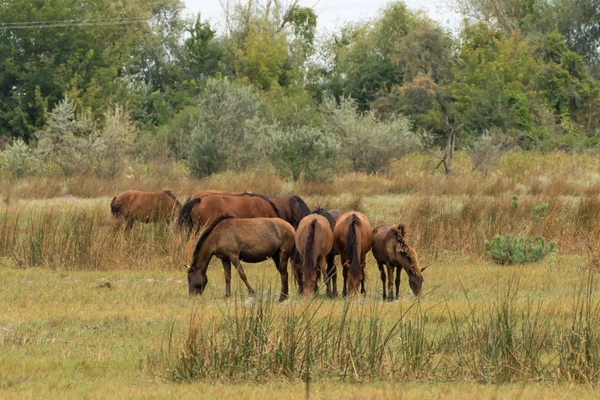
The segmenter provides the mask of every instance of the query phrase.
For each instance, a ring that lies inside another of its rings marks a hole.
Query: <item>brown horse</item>
[[[352,294],[356,293],[360,285],[362,295],[366,293],[364,285],[365,278],[364,269],[366,265],[366,255],[371,248],[373,237],[373,232],[366,215],[359,212],[351,211],[341,215],[337,221],[334,231],[334,246],[341,256],[344,282],[343,295]]]
[[[299,279],[299,285],[302,285],[304,295],[313,295],[317,289],[317,281],[321,275],[327,286],[327,293],[331,293],[330,281],[326,279],[327,273],[326,257],[331,253],[333,242],[333,234],[328,220],[320,215],[312,214],[302,219],[296,232],[296,237],[295,241],[300,263],[299,273],[296,274]]]
[[[178,221],[179,226],[187,226],[190,232],[195,228],[197,229],[220,215],[229,214],[237,218],[275,218],[280,217],[279,211],[273,202],[264,196],[244,193],[239,195],[219,194],[213,194],[195,198],[186,202],[179,212]]]
[[[331,282],[331,285],[327,284],[327,295],[332,298],[338,297],[337,280],[337,268],[335,265],[335,256],[340,254],[335,248],[335,246],[333,246],[330,253],[328,254],[326,259],[327,265],[327,269],[326,282]],[[311,213],[320,215],[326,218],[329,223],[332,233],[333,233],[336,223],[339,218],[344,212],[336,209],[332,210],[327,210],[319,207]],[[299,291],[303,292],[302,281],[298,279],[299,287]]]
[[[167,190],[162,192],[147,192],[132,190],[128,190],[119,194],[113,198],[110,205],[112,214],[118,223],[114,226],[117,228],[121,225],[122,221],[126,221],[126,232],[132,228],[134,221],[148,222],[153,221],[170,221],[174,216],[181,209],[181,205],[171,191]]]
[[[288,298],[288,274],[287,267],[288,261],[295,244],[295,233],[293,227],[288,223],[278,218],[235,218],[230,215],[221,215],[214,219],[203,231],[194,250],[192,264],[188,268],[188,286],[190,295],[196,294],[201,295],[206,287],[208,280],[206,272],[211,258],[215,256],[221,259],[225,271],[226,289],[226,297],[231,296],[230,282],[231,278],[231,262],[235,266],[250,295],[255,294],[254,290],[249,284],[240,261],[256,263],[272,258],[281,276],[281,289],[280,302]]]
[[[390,301],[394,299],[393,288],[393,279],[394,269],[396,269],[396,276],[395,280],[396,292],[395,298],[398,299],[399,295],[400,274],[402,269],[406,271],[409,277],[409,285],[414,294],[417,295],[421,292],[423,280],[422,273],[427,267],[420,269],[417,254],[406,242],[406,229],[404,223],[399,223],[393,227],[388,224],[381,224],[375,228],[373,238],[373,247],[372,252],[378,264],[383,285],[383,298]],[[386,297],[386,273],[383,266],[387,266],[388,288],[388,293]]]
[[[190,229],[195,225],[203,222],[196,220],[196,212],[194,209],[199,202],[194,200],[216,195],[225,195],[242,197],[247,196],[256,196],[264,198],[274,204],[278,212],[279,217],[290,223],[296,230],[302,218],[310,214],[310,210],[304,201],[298,196],[281,197],[275,196],[269,196],[251,193],[247,192],[239,193],[216,190],[207,190],[193,194],[185,203],[179,216],[178,220],[179,226],[187,225]]]

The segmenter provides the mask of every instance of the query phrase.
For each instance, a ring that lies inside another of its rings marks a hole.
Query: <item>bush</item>
[[[16,139],[0,153],[0,160],[2,160],[2,169],[11,176],[18,179],[34,174],[38,166],[39,161],[34,152],[22,139]]]
[[[295,182],[302,177],[309,181],[328,180],[333,176],[336,156],[339,149],[337,141],[317,129],[308,127],[301,127],[297,128],[291,128],[286,131],[277,130],[272,134],[268,158],[277,169],[280,174],[290,176]]]
[[[103,129],[99,132],[92,135],[88,138],[89,144],[87,149],[92,169],[97,176],[115,178],[123,169],[128,155],[133,150],[134,142],[137,136],[136,128],[129,116],[121,107],[117,106],[114,110],[110,111],[105,114],[105,123]]]
[[[38,150],[46,162],[50,164],[57,165],[62,171],[65,176],[69,176],[86,173],[89,167],[88,160],[90,145],[88,138],[94,132],[95,126],[93,122],[88,118],[84,116],[77,118],[74,104],[66,98],[58,103],[48,117],[46,128],[37,133],[38,145]]]
[[[200,177],[227,169],[236,170],[242,170],[251,164],[255,164],[264,155],[259,151],[261,141],[266,127],[258,117],[260,105],[258,93],[251,87],[232,83],[224,79],[209,79],[200,96],[198,105],[195,110],[197,114],[189,121],[195,121],[195,125],[190,137],[188,162],[193,176]],[[207,155],[202,152],[207,150],[213,152]],[[185,112],[190,113],[190,109]]]
[[[485,241],[486,255],[495,262],[503,265],[512,264],[517,264],[521,265],[541,260],[547,255],[555,250],[556,246],[556,242],[552,241],[547,244],[545,239],[540,236],[532,240],[527,237],[507,235],[495,235],[491,241]]]
[[[325,98],[323,109],[325,116],[325,124],[327,131],[332,133],[340,143],[340,154],[351,162],[354,170],[369,173],[378,172],[385,168],[391,159],[398,159],[407,154],[422,149],[422,141],[419,135],[411,131],[411,122],[406,118],[400,115],[385,121],[378,121],[373,112],[368,112],[362,115],[357,114],[355,102],[350,99],[341,99],[339,106],[333,98]]]

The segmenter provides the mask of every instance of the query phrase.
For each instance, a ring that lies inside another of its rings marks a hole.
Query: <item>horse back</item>
[[[325,256],[331,252],[333,245],[333,233],[331,230],[329,222],[325,217],[317,214],[310,214],[301,220],[295,235],[295,241],[296,247],[300,253],[304,256],[304,252],[308,244],[309,238],[311,234],[312,226],[314,221],[314,230],[313,243],[317,243],[318,255]]]
[[[343,213],[338,219],[334,231],[334,246],[338,252],[343,252],[345,247],[349,228],[353,221],[353,217],[356,216],[359,222],[355,226],[357,233],[357,237],[360,236],[360,242],[361,258],[365,256],[367,252],[371,249],[373,240],[373,232],[368,219],[365,214],[354,211]]]

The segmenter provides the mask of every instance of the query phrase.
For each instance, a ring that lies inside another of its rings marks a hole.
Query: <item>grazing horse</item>
[[[357,292],[360,285],[362,295],[366,293],[364,285],[365,277],[364,269],[366,265],[366,255],[371,248],[373,237],[373,232],[366,215],[359,212],[352,211],[342,214],[338,219],[334,231],[334,246],[341,256],[344,282],[343,291],[343,295],[353,294]]]
[[[118,223],[114,226],[118,228],[123,220],[127,222],[125,230],[129,231],[132,227],[135,220],[147,223],[151,221],[168,221],[172,219],[177,212],[181,209],[181,205],[172,192],[168,190],[161,192],[147,192],[132,190],[128,190],[119,194],[113,198],[110,205],[112,214]]]
[[[337,281],[337,269],[335,265],[335,256],[340,254],[333,246],[326,259],[327,265],[327,275],[325,279],[326,282],[331,281],[331,285],[327,284],[327,295],[331,298],[335,298],[338,296]],[[332,233],[333,233],[337,219],[345,212],[336,209],[332,210],[326,210],[319,207],[311,213],[320,215],[326,218],[329,223]],[[303,292],[302,281],[298,279],[299,291]]]
[[[393,227],[388,224],[382,224],[376,227],[374,231],[372,252],[378,264],[383,285],[383,298],[390,301],[394,299],[393,284],[393,279],[394,269],[396,269],[396,276],[395,280],[396,294],[395,298],[398,299],[399,295],[400,274],[402,269],[406,271],[409,277],[409,285],[414,294],[417,295],[421,292],[423,280],[422,273],[427,267],[420,269],[417,254],[406,242],[406,229],[404,223],[399,223]],[[388,293],[386,298],[386,273],[383,266],[387,266],[388,289]]]
[[[237,218],[275,218],[280,217],[279,211],[275,204],[264,196],[244,193],[240,195],[218,194],[209,195],[192,199],[185,203],[181,209],[178,218],[178,226],[187,226],[190,233],[195,227],[198,228],[221,215],[225,214],[229,214]]]
[[[302,218],[310,214],[310,210],[304,201],[298,196],[281,197],[275,196],[269,196],[251,193],[247,192],[239,193],[216,190],[206,190],[194,194],[189,198],[186,201],[178,219],[179,225],[185,224],[189,227],[194,225],[198,222],[195,218],[195,213],[194,208],[198,202],[194,202],[195,199],[201,199],[210,196],[218,195],[241,196],[259,196],[273,203],[279,212],[278,216],[291,224],[296,230]]]
[[[304,295],[309,296],[314,294],[317,289],[317,281],[321,275],[327,286],[327,292],[331,294],[330,281],[326,279],[327,271],[326,258],[331,252],[333,244],[333,233],[331,229],[329,221],[322,215],[312,214],[302,219],[296,232],[296,236],[295,241],[300,263],[300,267],[296,276],[301,279],[298,283],[302,285]]]
[[[225,271],[226,289],[226,297],[231,296],[230,282],[231,278],[231,263],[235,266],[250,295],[255,294],[254,290],[249,284],[240,261],[256,263],[272,258],[281,276],[281,289],[280,302],[288,298],[288,274],[287,267],[288,261],[295,244],[295,231],[290,224],[278,218],[235,218],[231,215],[222,215],[212,220],[201,233],[194,251],[192,263],[188,268],[188,286],[190,295],[196,294],[201,295],[206,287],[208,280],[206,272],[211,258],[215,256],[221,259]]]

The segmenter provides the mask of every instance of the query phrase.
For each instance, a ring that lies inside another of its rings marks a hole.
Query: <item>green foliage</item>
[[[44,161],[48,164],[58,166],[65,176],[70,176],[87,172],[86,165],[89,146],[89,137],[93,132],[95,128],[93,121],[88,116],[83,116],[77,117],[74,103],[65,98],[57,104],[49,115],[45,129],[41,130],[37,133],[38,145],[38,150]]]
[[[520,206],[520,200],[518,196],[514,195],[512,197],[512,204],[511,202],[513,209],[517,210]]]
[[[371,111],[359,116],[356,112],[356,103],[350,99],[344,98],[339,105],[331,98],[326,98],[323,104],[323,111],[325,115],[325,128],[340,142],[340,155],[351,163],[354,170],[372,173],[382,171],[392,159],[400,159],[402,156],[418,150],[422,148],[421,136],[411,131],[411,123],[407,118],[399,116],[386,121],[379,121]]]
[[[39,169],[39,160],[34,151],[21,139],[16,139],[3,150],[0,154],[0,165],[2,166],[2,170],[17,179],[32,175]]]
[[[30,0],[15,0],[4,3],[0,10],[0,23],[55,21],[77,21],[112,20],[111,23],[88,24],[84,26],[61,26],[32,29],[4,29],[0,31],[0,52],[3,56],[0,73],[0,132],[29,140],[33,139],[35,130],[43,126],[46,118],[46,107],[57,102],[67,94],[78,107],[91,110],[95,118],[101,118],[104,112],[117,103],[124,104],[133,97],[130,83],[124,76],[133,77],[142,71],[135,68],[136,51],[155,36],[149,23],[117,23],[122,20],[136,19],[141,21],[157,16],[155,26],[160,25],[158,16],[166,10],[179,7],[179,0],[161,0],[149,3],[145,1],[109,2],[102,0],[88,0],[83,7],[78,0],[37,0],[33,6]]]
[[[105,122],[102,129],[89,137],[88,158],[91,170],[98,176],[102,177],[115,178],[123,171],[128,157],[134,148],[134,143],[137,136],[137,131],[128,114],[121,107],[117,107],[113,110],[109,111],[105,114]]]
[[[270,148],[267,157],[283,176],[291,176],[294,181],[303,178],[308,181],[323,180],[331,179],[334,173],[336,157],[339,150],[339,144],[332,138],[317,129],[308,127],[299,127],[286,130],[277,130],[271,135]]]
[[[503,265],[510,264],[516,264],[521,265],[541,260],[547,255],[555,250],[556,246],[556,242],[552,241],[547,244],[545,239],[541,236],[531,239],[526,237],[507,235],[495,235],[491,241],[485,241],[486,255],[495,262]]]
[[[545,218],[547,211],[548,207],[548,203],[542,203],[542,204],[535,206],[534,205],[533,213],[533,217],[534,221],[539,223],[540,222]]]
[[[207,80],[206,86],[201,93],[196,106],[192,109],[186,111],[186,119],[193,129],[189,138],[189,146],[188,163],[194,176],[203,176],[226,169],[241,170],[256,162],[262,158],[260,142],[263,137],[266,127],[258,117],[260,105],[258,93],[251,87],[229,82],[225,79],[211,79]]]

